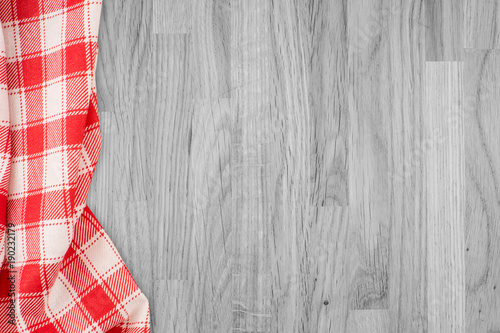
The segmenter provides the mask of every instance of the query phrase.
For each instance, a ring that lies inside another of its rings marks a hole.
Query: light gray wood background
[[[97,85],[103,145],[88,202],[116,246],[151,305],[153,332],[451,332],[500,333],[500,62],[500,5],[491,0],[104,0],[101,22]]]

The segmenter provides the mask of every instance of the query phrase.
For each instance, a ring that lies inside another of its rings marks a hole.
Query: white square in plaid
[[[62,102],[63,97],[61,93],[63,90],[62,86],[62,82],[58,82],[49,85],[46,89],[47,95],[47,116],[49,117],[61,114],[63,110],[63,100]]]
[[[136,296],[141,293],[139,289],[136,292],[132,294],[130,298],[137,297],[132,300],[125,305],[125,309],[129,315],[128,321],[131,323],[144,321],[143,320],[149,316],[147,315],[148,309],[148,302],[144,294],[139,295],[139,297]]]
[[[88,6],[89,10],[85,13],[87,17],[87,12],[94,13],[99,13],[99,15],[92,15],[88,18],[90,30],[90,37],[92,37],[97,38],[99,30],[99,24],[101,8],[101,4],[100,4],[96,2],[89,2]]]
[[[46,187],[52,186],[63,185],[63,172],[62,168],[63,160],[63,155],[61,151],[53,151],[45,155],[47,172],[46,173],[47,177],[46,182]]]
[[[15,92],[11,92],[9,98],[10,120],[12,126],[19,125],[23,123],[22,118],[22,113],[20,109],[21,105],[25,105],[24,101],[23,101],[20,93]]]
[[[41,235],[43,240],[43,244],[47,245],[41,249],[41,255],[42,259],[51,259],[58,258],[64,256],[69,246],[70,240],[69,241],[70,234],[68,225],[58,221],[55,224],[52,220],[51,223],[47,225],[42,225],[41,230]]]
[[[25,175],[24,173],[27,168],[27,160],[18,160],[16,161],[12,161],[11,165],[11,169],[9,185],[9,191],[8,189],[10,195],[21,194],[25,194],[26,190],[26,186],[27,184],[24,180]]]
[[[63,282],[61,278],[62,275],[59,275],[50,291],[48,301],[48,307],[51,313],[58,319],[62,314],[68,310],[74,301],[73,297],[68,289],[69,285],[67,281]]]
[[[45,46],[45,50],[50,52],[54,49],[62,44],[64,34],[63,19],[63,14],[59,14],[45,20],[45,28],[46,32],[45,35],[46,39],[45,41],[46,45]]]
[[[115,270],[119,267],[121,262],[120,257],[115,253],[117,253],[112,245],[106,241],[105,236],[99,235],[97,239],[91,239],[91,245],[86,252],[87,256],[86,257],[86,264],[90,267],[92,272],[96,271],[101,277],[110,272],[112,269]]]
[[[17,44],[15,43],[19,43],[18,39],[13,37],[16,35],[17,27],[16,27],[12,24],[6,27],[3,27],[4,41],[5,39],[6,54],[9,55],[20,55],[20,45],[16,45]],[[17,46],[17,53],[15,52],[16,50],[16,46]]]

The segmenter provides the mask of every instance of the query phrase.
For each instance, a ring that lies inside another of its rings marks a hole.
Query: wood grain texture
[[[422,161],[416,156],[422,137],[423,72],[425,57],[425,19],[423,1],[404,3],[397,1],[354,1],[349,10],[350,40],[350,69],[353,79],[350,95],[351,133],[350,152],[350,196],[357,204],[350,200],[350,207],[356,237],[357,251],[353,252],[359,267],[356,272],[352,270],[354,291],[350,295],[350,307],[354,309],[387,309],[389,318],[385,331],[425,332],[427,328],[426,251],[427,242],[425,213],[421,208],[425,201],[422,185],[423,177]]]
[[[231,94],[231,38],[232,34],[231,21],[232,12],[230,0],[196,0],[194,2],[191,14],[193,23],[191,33],[191,41],[193,49],[191,53],[194,79],[193,82],[193,97],[197,99],[207,99],[228,98]]]
[[[192,267],[187,259],[193,249],[192,242],[194,223],[189,214],[189,177],[191,134],[191,128],[194,117],[194,104],[190,94],[192,90],[192,76],[190,72],[189,55],[190,37],[185,34],[166,34],[154,36],[153,40],[156,51],[150,65],[152,70],[150,80],[157,83],[149,90],[152,101],[152,116],[146,142],[152,150],[147,159],[153,181],[150,190],[153,209],[151,213],[155,226],[154,231],[155,241],[159,255],[154,258],[156,267],[154,278],[161,279],[186,280],[190,278]]]
[[[427,203],[428,233],[428,311],[429,332],[465,332],[465,297],[464,242],[464,156],[463,103],[463,62],[427,62],[425,71],[426,97],[424,120],[426,157],[425,162]]]
[[[490,49],[500,48],[500,33],[499,29],[500,21],[500,7],[498,1],[469,0],[465,0],[465,33],[465,48]]]
[[[387,28],[391,35],[389,50],[391,93],[391,102],[389,132],[389,181],[391,216],[389,267],[389,331],[406,332],[427,332],[427,278],[426,274],[427,262],[426,250],[427,244],[427,218],[423,208],[426,203],[426,199],[423,184],[425,176],[422,166],[423,162],[418,153],[422,142],[422,115],[424,86],[425,32],[424,1],[403,2],[393,1],[394,14],[389,16]]]
[[[349,213],[347,207],[316,207],[310,211],[310,216],[307,224],[303,225],[304,235],[304,248],[300,249],[301,265],[300,273],[295,277],[294,282],[299,283],[303,297],[303,301],[299,303],[298,313],[301,317],[299,327],[294,331],[305,332],[345,332],[348,325],[348,319],[350,315],[348,308],[349,284],[349,253],[351,249],[348,243]]]
[[[350,81],[349,94],[350,132],[349,153],[349,178],[350,240],[355,245],[352,249],[350,271],[351,275],[351,289],[349,295],[349,307],[353,310],[378,309],[387,309],[388,301],[389,230],[390,231],[388,148],[388,120],[391,103],[389,93],[389,86],[383,83],[388,82],[388,42],[390,35],[383,31],[388,27],[382,27],[375,38],[356,49],[351,49],[351,56],[349,60]],[[354,1],[348,10],[349,34],[352,39],[364,31],[371,20],[380,20],[382,26],[388,18],[378,11],[382,3],[377,0]],[[354,45],[355,40],[350,39],[350,47]]]
[[[464,47],[464,38],[463,34],[464,18],[464,0],[425,0],[426,16],[426,61],[457,61],[462,60]]]
[[[148,82],[146,81],[150,66],[149,60],[152,54],[149,35],[151,27],[149,22],[152,17],[153,10],[150,1],[136,2],[130,0],[123,1],[108,1],[103,3],[99,31],[99,38],[102,42],[99,45],[98,60],[96,66],[96,84],[98,92],[99,113],[125,111],[131,113],[143,100],[148,93],[146,89]],[[110,43],[105,41],[115,41]]]
[[[232,212],[232,180],[231,157],[234,123],[234,116],[231,111],[231,101],[227,99],[203,100],[195,100],[193,117],[190,130],[189,163],[188,205],[186,211],[193,226],[192,237],[188,242],[193,248],[190,252],[190,257],[184,260],[192,263],[189,278],[193,291],[193,304],[188,313],[193,313],[196,328],[204,332],[232,331],[232,291],[231,284],[233,272],[235,245]],[[172,253],[179,253],[174,249]]]
[[[484,50],[468,50],[465,59],[465,95],[474,97],[468,109],[465,125],[466,200],[465,223],[465,259],[466,269],[465,273],[466,289],[466,332],[474,331],[479,332],[495,332],[500,330],[500,319],[498,315],[500,304],[500,233],[497,222],[500,217],[500,193],[499,189],[500,157],[498,153],[498,132],[500,128],[500,120],[498,112],[498,105],[500,93],[500,51]]]
[[[192,23],[193,23],[192,17],[193,10],[192,6],[196,3],[194,0],[185,0],[181,1],[171,0],[152,0],[152,12],[151,12],[153,21],[152,32],[155,34],[182,34],[189,33],[193,27]]]
[[[264,0],[250,1],[232,1],[232,16],[231,25],[233,36],[231,43],[231,73],[233,88],[235,123],[232,142],[231,161],[232,192],[233,196],[232,209],[232,221],[236,221],[234,235],[235,242],[234,263],[231,282],[232,290],[232,300],[233,332],[271,332],[273,316],[272,305],[273,297],[269,239],[272,238],[273,195],[276,191],[279,151],[272,134],[272,124],[277,113],[272,104],[271,86],[271,39],[269,34],[271,9],[269,2]]]
[[[349,196],[348,189],[348,132],[349,128],[348,99],[348,84],[347,59],[348,53],[347,32],[347,19],[348,1],[307,1],[300,6],[299,14],[301,19],[302,46],[306,54],[305,64],[307,72],[309,91],[308,104],[310,108],[312,128],[311,139],[312,154],[311,163],[311,203],[318,206],[347,205]]]
[[[193,303],[193,284],[186,280],[158,280],[154,282],[154,303],[157,310],[154,322],[152,328],[152,332],[191,332],[197,329],[196,313],[191,311]]]
[[[350,313],[348,322],[346,332],[359,333],[365,332],[382,333],[389,332],[388,328],[389,326],[389,316],[387,310],[355,310]]]
[[[500,86],[500,55],[494,49],[497,42],[495,1],[361,0],[239,0],[137,1],[104,2],[101,24],[97,80],[103,146],[88,201],[151,304],[153,332],[340,332],[469,332],[488,333],[499,332],[500,253],[498,173],[500,154],[495,152],[500,124],[497,109]]]

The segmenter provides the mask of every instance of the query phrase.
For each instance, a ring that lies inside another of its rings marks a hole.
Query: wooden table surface
[[[97,86],[103,145],[87,203],[116,245],[133,276],[150,301],[153,332],[299,332],[324,333],[435,332],[500,333],[500,5],[496,0],[104,0],[101,20]]]

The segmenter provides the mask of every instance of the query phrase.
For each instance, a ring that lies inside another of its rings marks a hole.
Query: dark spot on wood
[[[325,306],[329,304],[329,301],[327,300],[326,299],[323,303]]]

